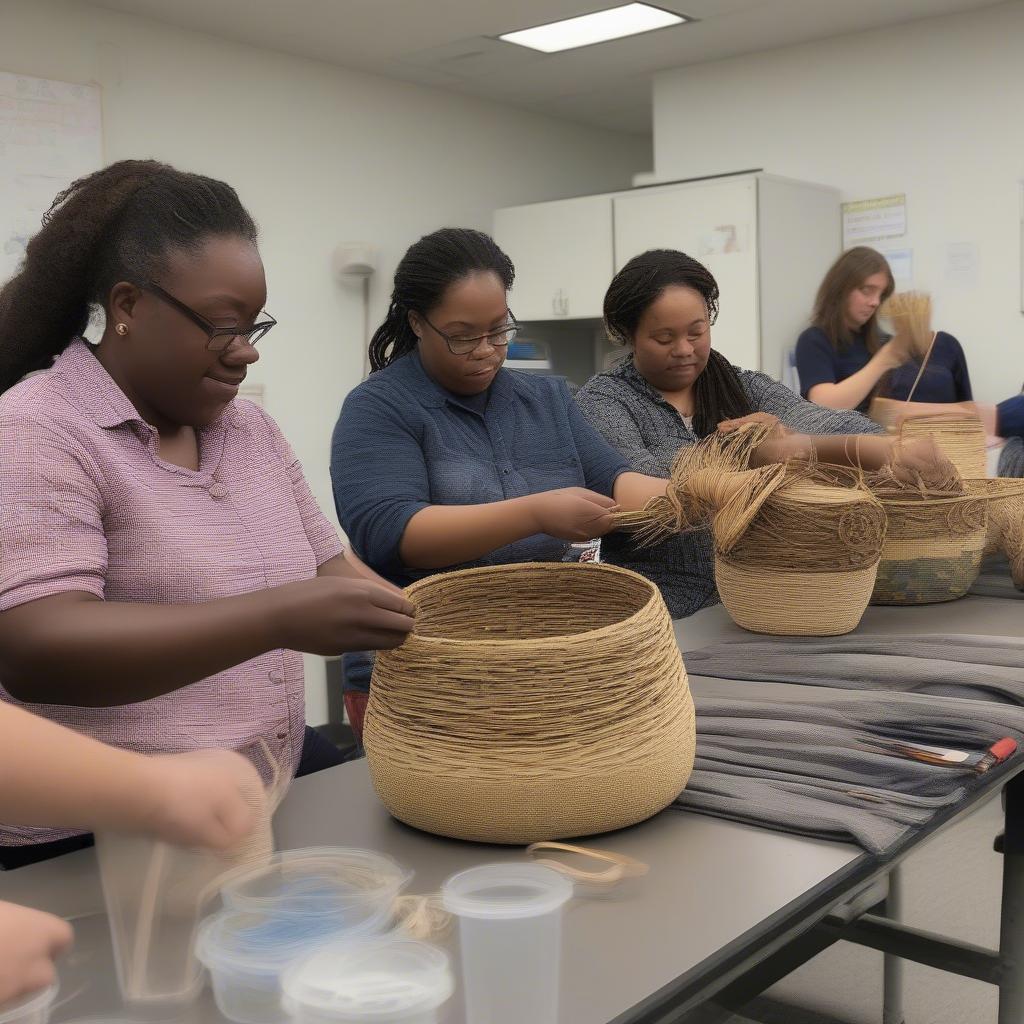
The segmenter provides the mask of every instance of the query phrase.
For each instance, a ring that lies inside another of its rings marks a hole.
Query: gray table
[[[560,1021],[569,1024],[644,1024],[679,1019],[731,984],[738,986],[751,970],[784,955],[840,905],[893,867],[851,846],[795,837],[672,810],[641,825],[587,842],[637,857],[650,865],[650,873],[627,899],[575,901],[567,914],[562,970]],[[377,801],[363,763],[354,763],[295,782],[274,823],[279,848],[338,843],[385,851],[416,872],[412,892],[432,892],[450,874],[467,866],[520,856],[519,851],[448,841],[413,831],[392,820]],[[62,973],[70,999],[54,1016],[55,1024],[98,1013],[108,1021],[139,1019],[116,1011],[116,986],[92,850],[0,875],[0,897],[75,917],[78,947]],[[1002,635],[1018,633],[1022,607],[1013,602],[971,597],[954,605],[915,609],[870,609],[861,630],[869,633],[968,632]],[[677,624],[683,648],[694,648],[728,635],[749,636],[733,625],[719,607]],[[206,994],[198,1006],[168,1019],[187,1024],[222,1020]],[[694,694],[731,692],[750,684],[693,678]],[[992,794],[982,791],[943,820],[944,824]],[[778,686],[778,696],[806,699],[809,688]],[[463,1019],[457,998],[447,1015],[452,1024]]]

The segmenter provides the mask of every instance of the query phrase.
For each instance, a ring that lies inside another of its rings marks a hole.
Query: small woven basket
[[[905,420],[900,428],[900,437],[903,442],[931,435],[942,452],[953,464],[963,479],[982,478],[987,474],[986,437],[984,429],[979,419],[967,417],[928,416]]]
[[[478,842],[521,844],[600,833],[634,824],[662,810],[682,791],[691,773],[695,746],[695,716],[687,679],[666,607],[655,585],[636,573],[606,564],[530,563],[458,571],[431,577],[409,586],[406,594],[416,607],[416,629],[400,648],[377,654],[363,740],[374,785],[387,809],[399,820],[427,832]]]
[[[753,632],[781,635],[827,636],[845,634],[857,627],[871,598],[886,531],[886,518],[881,504],[865,491],[826,486],[808,481],[797,481],[771,495],[738,542],[727,554],[716,551],[715,563],[716,583],[723,603],[736,624]]]
[[[965,595],[978,576],[986,541],[987,523],[987,499],[969,494],[962,496],[897,500],[882,498],[888,522],[886,539],[871,600],[873,604],[896,605],[930,604],[954,600]]]

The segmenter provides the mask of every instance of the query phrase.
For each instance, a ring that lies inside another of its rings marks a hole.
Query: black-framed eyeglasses
[[[229,324],[217,324],[209,320],[176,298],[152,280],[145,288],[176,309],[190,320],[206,334],[208,339],[207,350],[218,352],[226,350],[230,345],[235,337],[241,337],[248,345],[255,346],[278,322],[264,311],[265,320],[255,323],[250,328],[241,328],[237,323]]]
[[[506,347],[516,336],[519,326],[511,310],[508,310],[509,322],[495,331],[475,336],[449,335],[435,327],[426,317],[421,315],[428,326],[444,339],[451,353],[455,355],[467,355],[476,349],[485,339],[494,347]]]

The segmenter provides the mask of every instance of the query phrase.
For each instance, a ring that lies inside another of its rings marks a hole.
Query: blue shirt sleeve
[[[611,446],[586,418],[577,403],[570,395],[566,384],[563,379],[558,384],[566,402],[570,427],[582,467],[587,488],[609,497],[613,496],[614,484],[619,475],[629,470],[629,466],[625,458]]]
[[[801,396],[807,398],[810,390],[818,384],[837,382],[838,370],[835,351],[823,331],[818,328],[809,328],[801,333],[797,342],[795,357],[800,384]]]
[[[362,385],[347,396],[333,434],[330,465],[334,498],[339,521],[357,553],[374,570],[385,575],[403,567],[398,550],[408,521],[418,512],[431,504],[428,474],[421,445],[414,428],[405,422],[400,409],[382,395]]]
[[[1004,438],[1024,437],[1024,394],[1020,394],[997,404],[997,435]]]

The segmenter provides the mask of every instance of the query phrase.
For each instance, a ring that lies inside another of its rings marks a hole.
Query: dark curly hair
[[[417,338],[409,323],[409,312],[425,315],[441,302],[445,291],[450,285],[475,272],[494,272],[508,291],[512,286],[516,272],[511,261],[490,236],[477,230],[458,228],[443,228],[423,237],[409,248],[396,269],[390,306],[385,320],[372,337],[368,351],[372,371],[380,370],[416,348]]]
[[[174,250],[194,251],[210,236],[240,236],[256,243],[258,230],[233,189],[225,183],[150,160],[124,160],[78,180],[58,195],[44,217],[42,229],[29,241],[24,260],[17,274],[0,290],[0,392],[7,390],[28,372],[47,367],[87,325],[93,307],[105,307],[111,290],[120,280],[142,285],[162,273],[167,255]]]
[[[645,252],[631,259],[614,277],[606,293],[603,309],[605,326],[610,339],[620,345],[630,346],[643,315],[668,287],[683,286],[697,291],[703,298],[707,309],[709,325],[715,323],[719,310],[719,288],[711,272],[702,264],[686,254],[675,250],[657,249]],[[721,421],[748,415],[754,411],[734,369],[724,356],[712,349],[706,366],[693,385],[695,409],[694,431],[699,438],[710,435]]]

